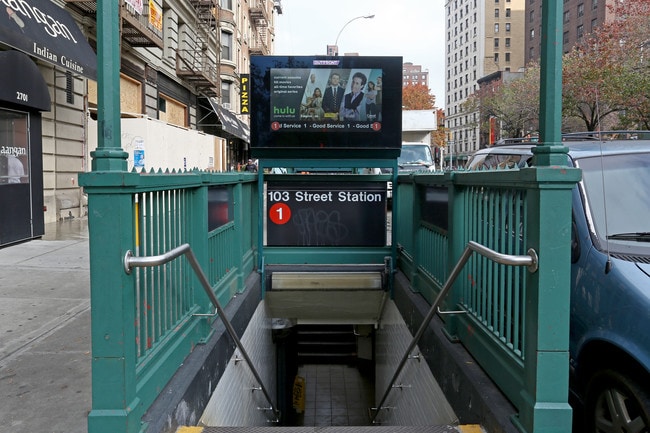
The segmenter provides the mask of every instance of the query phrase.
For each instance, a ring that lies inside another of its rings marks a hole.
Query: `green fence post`
[[[138,410],[139,400],[136,394],[136,350],[134,277],[115,269],[122,269],[126,251],[133,248],[134,219],[131,194],[109,193],[95,193],[92,188],[87,188],[89,199],[89,226],[93,233],[89,240],[91,273],[90,277],[92,318],[91,326],[92,350],[92,409],[88,416],[88,433],[129,433],[139,431],[141,414]]]
[[[570,273],[571,199],[572,189],[580,177],[580,170],[562,167],[544,167],[522,171],[522,175],[531,175],[531,184],[538,184],[529,190],[527,236],[529,248],[533,248],[538,253],[538,270],[534,273],[528,273],[525,313],[526,317],[522,401],[523,405],[514,421],[522,431],[532,433],[565,433],[571,430],[572,420],[572,410],[568,403],[569,345]]]
[[[126,251],[133,248],[134,222],[132,196],[95,188],[87,185],[110,185],[120,175],[127,177],[127,154],[121,147],[120,108],[120,50],[119,11],[120,3],[113,0],[99,0],[97,5],[98,87],[98,149],[91,153],[93,173],[80,174],[80,183],[88,195],[90,240],[91,296],[92,320],[91,324],[92,344],[92,409],[88,416],[88,433],[128,433],[140,431],[140,416],[136,416],[139,403],[136,393],[135,365],[136,361],[133,277],[114,269],[121,269]]]

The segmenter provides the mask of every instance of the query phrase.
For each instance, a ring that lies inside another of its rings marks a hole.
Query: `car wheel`
[[[587,402],[585,414],[588,433],[650,433],[650,398],[647,391],[628,377],[614,371],[608,370],[596,374],[589,383],[587,394]]]

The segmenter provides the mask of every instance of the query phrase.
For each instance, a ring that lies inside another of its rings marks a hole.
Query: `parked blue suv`
[[[564,144],[569,150],[569,164],[582,169],[582,180],[573,191],[573,208],[570,339],[571,399],[579,426],[589,433],[613,433],[650,432],[650,131],[586,134],[564,137]],[[512,168],[534,165],[531,148],[537,143],[519,143],[502,145],[480,150],[467,162],[467,169]]]

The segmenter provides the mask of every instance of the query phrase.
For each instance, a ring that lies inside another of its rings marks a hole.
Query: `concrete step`
[[[297,350],[298,364],[310,364],[351,363],[355,361],[357,356],[356,339],[352,325],[299,325],[296,330]]]

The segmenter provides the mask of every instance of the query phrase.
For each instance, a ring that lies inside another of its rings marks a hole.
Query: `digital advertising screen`
[[[316,56],[252,56],[250,79],[251,111],[251,153],[254,157],[345,158],[393,158],[397,156],[401,147],[402,57],[375,57],[353,56],[338,57]]]

